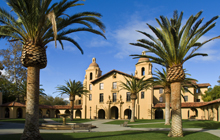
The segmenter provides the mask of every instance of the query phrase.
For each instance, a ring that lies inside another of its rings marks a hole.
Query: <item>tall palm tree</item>
[[[164,87],[165,101],[165,125],[170,125],[170,102],[171,92],[170,85],[171,83],[167,81],[167,73],[165,69],[163,67],[162,71],[163,70],[162,72],[157,69],[156,69],[155,73],[156,71],[155,77],[152,77],[153,85],[162,85]],[[195,82],[198,80],[191,78],[185,78],[181,84],[181,89],[183,93],[188,92],[192,94],[193,95],[194,95],[191,91],[183,87],[188,86],[192,86],[196,88],[197,88],[197,86]],[[181,94],[184,100],[185,101],[184,95],[182,94]],[[186,73],[184,74],[188,75],[190,74]]]
[[[73,120],[73,113],[74,105],[75,97],[76,95],[80,96],[85,93],[88,93],[89,91],[84,89],[83,85],[80,81],[76,82],[74,79],[73,81],[69,80],[70,81],[66,81],[66,86],[63,85],[56,87],[58,92],[60,92],[61,97],[64,93],[65,94],[69,95],[71,110],[71,120]]]
[[[97,18],[101,18],[101,14],[94,12],[81,12],[74,14],[69,15],[65,13],[68,10],[73,7],[83,5],[82,3],[76,3],[80,0],[61,0],[60,2],[52,3],[52,0],[6,0],[6,2],[10,7],[12,12],[8,12],[4,9],[0,7],[0,38],[5,38],[11,41],[20,41],[23,45],[22,55],[21,59],[22,63],[27,69],[27,94],[26,117],[25,126],[23,134],[21,139],[42,139],[39,133],[39,126],[38,122],[39,116],[39,75],[40,69],[45,68],[47,64],[46,51],[47,46],[46,45],[50,42],[55,41],[55,46],[57,46],[56,41],[58,41],[63,49],[63,41],[68,41],[75,45],[83,54],[83,51],[77,42],[73,39],[69,37],[69,34],[74,33],[80,31],[86,31],[100,35],[105,38],[102,32],[97,30],[93,29],[91,24],[97,26],[104,32],[105,27],[102,22]],[[76,29],[75,27],[69,25],[76,25]],[[82,27],[78,26],[82,24]]]
[[[130,122],[135,122],[135,102],[137,98],[137,94],[142,90],[150,88],[152,86],[150,82],[146,80],[147,81],[144,81],[144,77],[143,77],[140,79],[139,79],[135,77],[133,75],[131,79],[126,79],[128,78],[124,77],[126,82],[121,82],[121,86],[120,84],[121,89],[120,90],[124,89],[125,90],[129,91],[130,92],[130,96],[132,105],[132,112]]]
[[[212,23],[219,17],[217,16],[213,17],[213,18],[204,24],[205,25],[200,26],[204,18],[198,19],[202,13],[202,11],[198,12],[195,16],[190,16],[185,25],[181,26],[183,11],[178,17],[178,12],[174,10],[173,18],[169,19],[164,17],[165,16],[160,16],[161,20],[157,19],[156,20],[160,27],[161,28],[154,27],[148,24],[147,24],[149,28],[153,31],[157,38],[154,37],[148,33],[140,31],[138,31],[151,40],[143,39],[138,40],[138,43],[129,43],[132,45],[138,46],[147,49],[147,52],[153,53],[155,56],[147,55],[131,55],[136,57],[134,58],[146,57],[150,59],[150,62],[156,63],[163,66],[167,67],[167,81],[171,83],[171,93],[172,115],[172,122],[171,129],[168,136],[173,137],[182,137],[183,135],[182,127],[181,108],[181,82],[185,79],[185,74],[183,68],[183,63],[192,58],[196,56],[208,56],[204,53],[197,53],[195,52],[205,44],[210,41],[219,37],[215,37],[210,39],[203,42],[198,42],[198,39],[214,27],[216,23]]]

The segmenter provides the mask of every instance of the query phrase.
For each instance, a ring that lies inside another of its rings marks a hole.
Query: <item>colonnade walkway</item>
[[[100,132],[119,131],[134,130],[147,131],[168,131],[171,129],[167,128],[139,128],[123,127],[119,125],[109,124],[103,124],[105,123],[113,120],[102,119],[98,119],[87,123],[93,123],[91,124],[95,126],[98,128],[94,128],[90,131],[93,132]],[[24,125],[24,124],[19,123],[1,122],[0,123],[0,135],[9,134],[18,134],[23,133]],[[211,129],[193,128],[183,128],[183,131],[195,131],[206,132],[217,136],[220,137],[220,129]],[[73,133],[73,130],[46,130],[40,129],[40,133]],[[129,124],[130,125],[135,125],[148,124],[165,123],[163,122],[157,122],[153,123],[147,123]],[[48,124],[53,123],[58,123],[50,119],[44,119]],[[87,132],[89,131],[83,130],[74,130],[74,132]]]

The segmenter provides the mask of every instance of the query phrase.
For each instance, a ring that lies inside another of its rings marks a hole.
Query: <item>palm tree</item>
[[[184,79],[185,75],[183,67],[183,63],[192,58],[196,56],[208,56],[204,53],[197,53],[195,52],[205,44],[210,41],[220,37],[220,36],[212,38],[203,42],[198,42],[198,39],[214,27],[216,23],[212,23],[219,17],[217,16],[213,17],[213,18],[204,24],[205,25],[200,26],[204,18],[198,19],[202,13],[202,11],[198,12],[195,16],[190,16],[185,25],[181,26],[183,13],[182,11],[179,17],[177,11],[174,11],[173,18],[169,19],[164,17],[165,16],[160,16],[161,20],[157,19],[156,20],[160,27],[160,29],[147,24],[149,28],[153,31],[157,38],[145,32],[137,31],[143,34],[151,40],[143,39],[138,40],[138,43],[129,43],[132,45],[138,46],[147,49],[147,53],[148,52],[155,54],[154,56],[148,55],[131,55],[136,57],[134,58],[146,57],[150,59],[149,63],[150,62],[156,63],[160,65],[165,66],[167,70],[167,81],[171,83],[171,93],[172,115],[172,122],[171,129],[168,136],[173,137],[183,137],[182,125],[181,112],[181,83]]]
[[[61,97],[64,93],[65,94],[69,95],[71,110],[71,122],[73,119],[73,113],[74,105],[75,97],[76,95],[80,96],[85,93],[88,93],[89,91],[84,89],[83,85],[80,81],[76,82],[74,79],[73,81],[69,80],[69,81],[70,82],[66,81],[66,86],[63,85],[56,87],[58,92],[60,92]]]
[[[104,32],[105,27],[102,22],[97,18],[101,18],[101,14],[94,12],[81,12],[74,14],[69,15],[65,13],[68,10],[73,7],[83,5],[82,3],[76,3],[81,0],[61,0],[60,2],[52,3],[52,0],[5,0],[11,9],[12,12],[8,12],[2,8],[0,8],[0,38],[5,38],[11,41],[20,41],[23,45],[21,61],[24,66],[27,67],[27,94],[26,117],[25,126],[23,134],[21,139],[42,139],[39,133],[39,126],[38,122],[39,116],[39,75],[40,69],[45,68],[47,64],[46,51],[47,46],[46,45],[50,42],[55,41],[55,46],[57,46],[56,41],[58,40],[63,50],[63,42],[61,41],[66,41],[70,42],[74,45],[83,53],[83,51],[78,43],[73,39],[69,37],[69,34],[74,33],[80,31],[86,31],[103,36],[105,38],[102,32],[94,29],[91,24],[97,26]],[[76,25],[76,29],[71,26],[72,24]],[[78,26],[82,24],[82,27]]]
[[[162,85],[164,87],[165,101],[165,125],[170,125],[170,99],[171,95],[170,82],[167,81],[167,73],[165,69],[163,67],[162,71],[163,70],[162,72],[157,69],[156,69],[155,73],[156,71],[155,77],[152,77],[153,85]],[[183,87],[188,86],[195,86],[193,87],[197,88],[197,86],[195,82],[198,80],[191,78],[185,78],[181,84],[181,89],[183,93],[188,92],[192,94],[193,95],[194,95],[191,91]],[[185,99],[183,95],[184,94],[181,94],[184,100],[185,102]],[[186,73],[184,73],[187,75],[190,75]]]
[[[157,76],[152,78],[154,78],[153,83],[153,85],[162,85],[164,87],[165,101],[165,125],[170,125],[170,97],[171,93],[170,88],[170,84],[166,79],[167,75],[165,69],[163,69],[163,72],[162,72],[157,69],[158,70],[154,72],[158,73],[153,75]]]
[[[139,79],[135,77],[133,75],[131,79],[126,79],[128,78],[124,77],[126,81],[127,82],[121,82],[121,86],[120,84],[121,89],[120,90],[124,89],[125,90],[129,91],[130,92],[130,96],[132,105],[132,112],[130,122],[135,122],[135,102],[137,98],[137,94],[142,90],[150,88],[152,86],[148,80],[144,81],[144,77],[143,77],[140,79]]]

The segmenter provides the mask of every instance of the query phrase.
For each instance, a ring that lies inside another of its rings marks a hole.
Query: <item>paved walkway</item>
[[[91,122],[93,126],[94,125],[98,127],[93,129],[92,128],[92,132],[100,132],[119,131],[132,130],[151,131],[168,131],[171,129],[167,128],[138,128],[122,127],[119,125],[107,124],[103,124],[103,123],[111,121],[114,121],[112,120],[96,120]],[[0,135],[7,134],[16,134],[23,133],[24,125],[24,124],[17,123],[1,122],[0,123]],[[220,130],[218,129],[210,129],[192,128],[185,128],[182,130],[187,131],[196,131],[207,132],[217,136],[220,137]],[[42,130],[41,128],[40,132],[43,133],[71,133],[74,131],[70,130]],[[50,119],[43,119],[49,123],[58,123]],[[76,130],[73,132],[88,132],[85,130]],[[137,124],[132,124],[133,125],[147,124],[151,124],[153,123],[141,123]],[[159,123],[164,123],[162,122],[156,122],[153,124]]]

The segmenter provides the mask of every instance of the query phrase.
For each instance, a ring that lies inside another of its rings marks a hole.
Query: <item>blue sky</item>
[[[46,68],[41,70],[40,77],[40,82],[48,95],[57,96],[59,93],[52,93],[56,91],[56,86],[65,84],[65,80],[75,80],[83,82],[85,71],[91,62],[94,56],[101,69],[103,74],[104,74],[114,69],[130,74],[135,72],[135,65],[138,60],[136,59],[132,59],[131,54],[140,54],[144,49],[129,45],[129,43],[135,43],[137,39],[146,38],[134,30],[139,30],[152,33],[146,25],[148,23],[154,26],[158,27],[155,18],[159,18],[160,14],[171,18],[174,10],[183,11],[184,13],[183,18],[183,22],[187,20],[190,15],[194,15],[201,10],[203,10],[201,17],[204,17],[204,23],[212,18],[213,16],[220,15],[219,5],[220,3],[218,0],[212,0],[212,2],[208,2],[207,0],[157,0],[86,0],[83,6],[79,6],[68,11],[68,14],[85,11],[93,11],[101,13],[103,16],[101,20],[106,25],[106,34],[107,40],[100,36],[87,32],[82,32],[69,35],[78,42],[84,51],[84,55],[81,55],[80,51],[73,45],[67,42],[64,43],[64,51],[58,44],[58,48],[54,48],[54,42],[48,44],[47,54],[48,60],[48,64]],[[200,52],[208,53],[209,56],[205,57],[196,57],[188,61],[184,65],[184,67],[191,76],[199,81],[198,83],[210,83],[212,86],[217,85],[217,81],[220,74],[220,45],[219,47],[220,40],[216,40],[210,42],[202,47],[199,51]],[[217,21],[216,27],[202,37],[201,41],[220,35],[220,18]],[[1,0],[0,2],[1,6],[7,8],[5,2]],[[156,68],[161,69],[161,66],[153,64],[153,70]],[[1,44],[5,44],[6,40],[0,40]],[[8,47],[3,45],[1,47],[3,48]],[[65,98],[68,96],[62,96]]]

